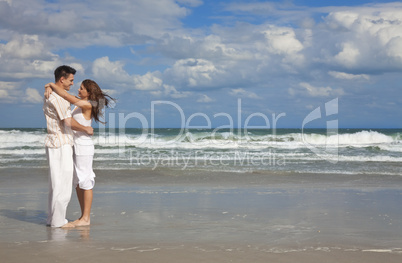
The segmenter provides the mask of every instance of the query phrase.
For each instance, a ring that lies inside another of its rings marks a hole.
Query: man
[[[45,97],[43,109],[46,119],[48,133],[45,142],[47,157],[49,164],[49,196],[47,225],[54,227],[74,227],[66,218],[66,212],[68,204],[71,198],[72,190],[73,166],[73,138],[72,129],[85,132],[90,135],[94,133],[92,127],[85,127],[81,125],[72,118],[71,112],[70,103],[55,93],[54,91],[47,100]],[[55,77],[55,84],[69,91],[74,82],[75,69],[64,65],[57,68],[54,73]]]

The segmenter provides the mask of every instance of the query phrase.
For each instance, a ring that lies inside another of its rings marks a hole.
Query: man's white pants
[[[46,151],[49,164],[49,180],[48,213],[47,224],[53,227],[61,227],[67,223],[66,214],[67,207],[71,198],[72,190],[73,168],[73,153],[71,145],[64,145],[59,148],[46,148]]]

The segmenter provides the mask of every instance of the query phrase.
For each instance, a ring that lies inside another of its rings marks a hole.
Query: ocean
[[[241,129],[221,130],[207,129],[141,129],[130,128],[126,129],[96,129],[93,138],[95,145],[94,169],[128,170],[133,169],[169,169],[185,171],[198,170],[240,172],[244,173],[261,171],[303,173],[360,174],[401,175],[402,167],[402,129],[339,129],[332,133],[324,129],[310,129],[306,130],[294,129],[253,129],[247,130]],[[43,168],[47,166],[44,142],[46,134],[46,129],[0,129],[0,168]]]

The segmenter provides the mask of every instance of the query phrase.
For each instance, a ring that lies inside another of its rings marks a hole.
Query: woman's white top
[[[91,136],[86,133],[81,131],[77,131],[73,130],[74,138],[74,150],[76,155],[93,155],[94,153],[94,144]],[[79,123],[84,126],[91,126],[92,120],[93,119],[87,120],[86,120],[84,116],[80,107],[76,106],[73,110],[72,113],[72,117]]]

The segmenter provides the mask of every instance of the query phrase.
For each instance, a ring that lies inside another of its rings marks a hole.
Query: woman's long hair
[[[91,115],[91,117],[97,122],[101,122],[99,123],[106,124],[99,119],[103,117],[102,110],[103,110],[105,106],[110,107],[112,101],[115,102],[115,99],[106,94],[101,90],[99,86],[95,81],[88,79],[87,79],[82,82],[82,84],[89,94],[89,98],[88,99],[92,106]]]

